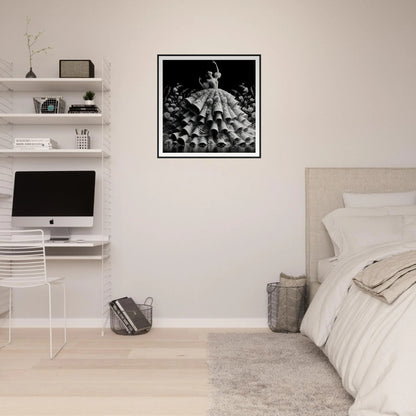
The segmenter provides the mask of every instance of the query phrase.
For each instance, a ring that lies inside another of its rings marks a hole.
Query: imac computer
[[[96,171],[15,171],[12,210],[12,226],[17,227],[50,228],[51,234],[51,240],[69,240],[69,227],[93,227],[95,184]]]

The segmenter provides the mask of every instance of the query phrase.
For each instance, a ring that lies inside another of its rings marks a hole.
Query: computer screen
[[[15,171],[12,211],[12,225],[27,227],[33,226],[46,227],[91,227],[93,223],[95,186],[96,171]]]

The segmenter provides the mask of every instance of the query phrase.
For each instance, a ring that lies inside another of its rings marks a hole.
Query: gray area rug
[[[299,334],[265,333],[226,333],[222,334],[208,334],[210,379],[212,394],[209,416],[347,416],[349,408],[354,400],[343,388],[339,377],[323,353],[307,338]]]

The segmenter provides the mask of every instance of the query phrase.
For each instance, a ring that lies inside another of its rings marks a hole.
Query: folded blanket
[[[393,302],[403,293],[409,288],[416,283],[416,251],[409,251],[404,253],[398,254],[387,258],[383,260],[372,264],[356,275],[353,281],[358,287],[367,293],[389,304]]]

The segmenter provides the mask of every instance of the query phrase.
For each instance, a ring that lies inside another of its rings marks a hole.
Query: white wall
[[[128,294],[140,300],[151,294],[155,299],[155,316],[161,318],[264,318],[266,306],[265,282],[276,280],[280,271],[297,274],[304,272],[304,167],[309,166],[415,166],[416,96],[416,2],[409,0],[350,0],[257,1],[233,0],[98,1],[0,0],[0,56],[15,62],[15,76],[24,76],[28,69],[24,40],[25,16],[32,16],[32,30],[46,30],[39,44],[50,45],[54,48],[48,55],[35,57],[34,70],[38,76],[58,76],[58,59],[91,58],[98,65],[103,55],[112,61],[113,205],[113,283],[115,296]],[[262,158],[257,160],[157,159],[157,96],[157,53],[261,53],[262,59]],[[75,302],[76,290],[72,290],[70,302]],[[78,305],[78,315],[83,313],[83,305]]]

